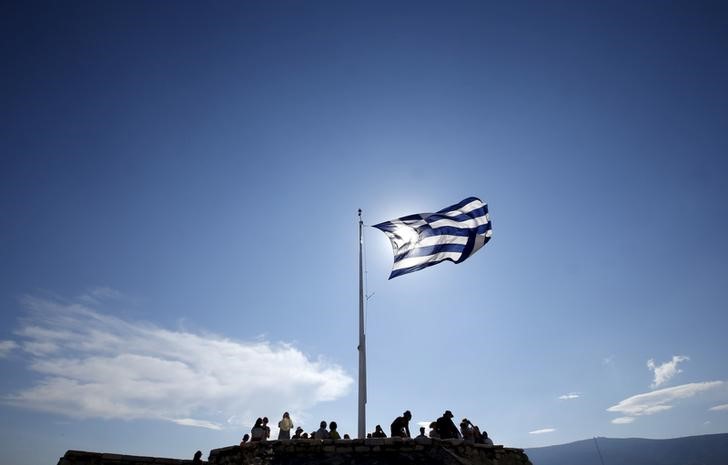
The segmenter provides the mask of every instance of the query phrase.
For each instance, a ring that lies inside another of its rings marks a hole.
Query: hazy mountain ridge
[[[636,438],[596,438],[605,465],[728,465],[728,433],[657,440]],[[530,448],[525,450],[533,465],[602,465],[594,439],[589,439],[566,444],[535,448]]]

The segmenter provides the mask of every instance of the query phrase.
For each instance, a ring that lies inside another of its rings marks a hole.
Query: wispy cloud
[[[652,358],[647,361],[647,367],[654,372],[654,380],[650,387],[656,388],[667,382],[677,374],[683,371],[677,368],[678,363],[690,360],[688,356],[680,355],[674,355],[672,360],[659,365],[656,364]]]
[[[127,321],[102,313],[85,298],[70,302],[27,297],[22,301],[29,311],[16,332],[21,341],[19,345],[28,357],[28,368],[41,376],[32,386],[2,398],[3,402],[18,406],[77,418],[162,419],[185,425],[216,429],[229,418],[237,418],[239,423],[247,424],[260,412],[286,410],[304,415],[305,411],[318,403],[339,398],[348,392],[353,380],[341,367],[321,359],[312,359],[290,344],[264,341],[235,341],[219,335],[168,330],[151,324]],[[94,294],[95,299],[114,293],[107,290]]]
[[[187,418],[181,419],[172,419],[173,422],[180,425],[189,426],[200,427],[215,430],[220,430],[223,428],[219,424],[203,420],[199,420]]]
[[[109,287],[97,287],[89,290],[85,293],[79,296],[77,299],[85,303],[94,304],[98,304],[104,301],[111,299],[115,300],[123,298],[123,294],[116,290]]]
[[[603,358],[602,361],[602,365],[608,366],[614,364],[614,355],[610,355],[608,356]]]
[[[581,394],[578,392],[572,392],[559,396],[558,399],[561,400],[572,400],[581,397]]]
[[[728,404],[720,404],[722,405],[717,405],[710,408],[708,409],[711,411],[728,411]]]
[[[557,430],[554,428],[542,428],[544,429],[533,430],[535,431],[530,431],[529,434],[537,435],[551,433],[551,432],[555,432]]]
[[[631,423],[636,419],[633,417],[619,417],[612,420],[611,423],[616,424],[627,424]]]
[[[0,340],[0,358],[6,358],[12,351],[18,347],[17,343],[11,340]]]
[[[636,395],[623,400],[617,404],[608,408],[607,411],[619,413],[625,416],[614,420],[611,423],[622,424],[630,423],[634,420],[627,420],[627,419],[645,415],[650,415],[665,411],[672,408],[672,403],[678,400],[688,398],[702,392],[718,389],[726,385],[725,381],[710,381],[706,382],[691,383],[662,389]]]

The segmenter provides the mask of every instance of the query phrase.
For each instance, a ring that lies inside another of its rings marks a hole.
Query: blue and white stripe
[[[492,235],[492,227],[489,216],[487,205],[477,198],[469,197],[463,201],[434,213],[415,214],[373,225],[388,236],[392,244],[394,255],[394,264],[389,279],[434,265],[445,260],[459,263],[465,260],[489,241]]]

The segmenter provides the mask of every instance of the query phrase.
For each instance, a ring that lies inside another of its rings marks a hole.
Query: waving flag
[[[434,265],[446,260],[459,263],[465,260],[489,241],[492,235],[492,228],[488,213],[487,205],[477,198],[469,197],[463,201],[434,213],[424,213],[411,215],[373,225],[388,236],[392,244],[394,255],[394,264],[389,279]]]

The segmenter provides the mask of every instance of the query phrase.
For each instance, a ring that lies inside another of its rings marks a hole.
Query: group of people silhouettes
[[[430,430],[428,435],[425,434],[425,427],[420,427],[420,434],[415,438],[460,439],[471,442],[489,445],[494,445],[486,431],[481,432],[480,428],[470,422],[467,418],[462,418],[459,429],[452,420],[453,416],[451,410],[446,410],[441,417],[429,424]],[[279,431],[277,440],[323,439],[346,440],[350,439],[349,434],[340,435],[336,421],[327,422],[321,420],[319,429],[310,433],[305,432],[301,427],[296,428],[294,434],[290,435],[294,425],[288,411],[284,413],[278,424]],[[257,419],[249,435],[245,434],[242,439],[241,445],[249,441],[254,442],[269,440],[270,434],[269,420],[266,416]],[[411,411],[407,410],[400,416],[396,417],[390,426],[390,437],[411,438],[409,424],[412,417]],[[374,432],[367,434],[367,438],[386,438],[387,436],[381,425],[376,425]]]
[[[429,434],[425,434],[426,428],[420,426],[420,434],[415,438],[458,439],[462,439],[469,442],[491,445],[493,444],[486,431],[481,432],[480,428],[470,422],[467,418],[463,418],[458,429],[452,420],[453,416],[451,410],[446,410],[443,415],[429,425],[430,429]],[[412,417],[411,411],[407,410],[393,421],[390,427],[390,431],[391,437],[395,437],[410,438],[409,422]],[[367,434],[367,438],[387,438],[386,434],[380,425],[376,425],[374,432]]]

